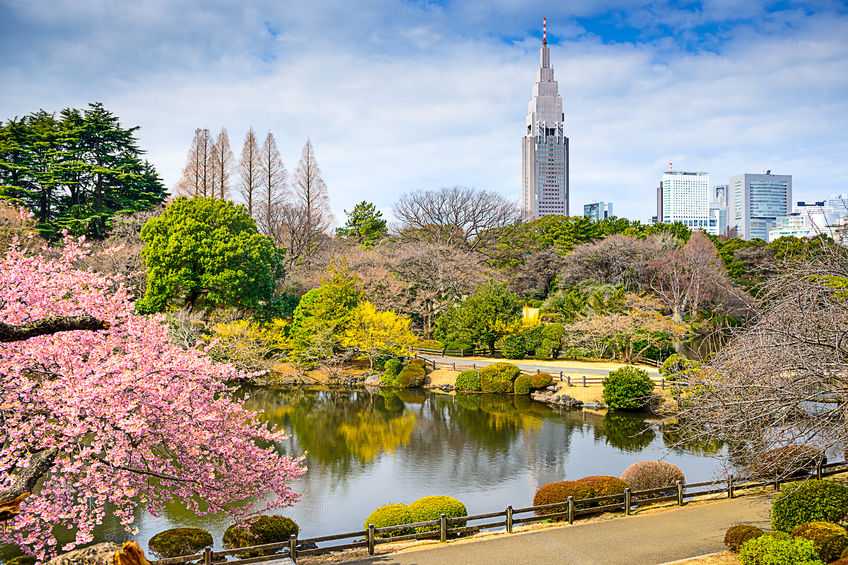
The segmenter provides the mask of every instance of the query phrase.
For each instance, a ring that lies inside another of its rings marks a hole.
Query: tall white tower
[[[554,78],[554,72],[551,66],[545,18],[543,22],[543,35],[540,53],[540,66],[527,113],[523,146],[523,193],[522,206],[524,218],[528,220],[547,215],[569,215],[569,140],[565,135],[565,121],[562,98],[558,92],[558,85]]]

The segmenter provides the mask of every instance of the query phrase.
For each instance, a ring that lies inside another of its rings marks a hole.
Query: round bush
[[[481,390],[485,393],[513,393],[513,382],[521,373],[519,368],[509,363],[496,363],[480,369]]]
[[[229,549],[289,541],[290,535],[299,533],[299,527],[292,519],[281,516],[274,516],[264,515],[249,519],[245,522],[232,525],[225,530],[223,538],[224,546]],[[241,552],[236,555],[240,557],[250,557],[274,554],[274,550]]]
[[[527,347],[526,341],[523,335],[519,334],[511,334],[500,339],[498,344],[504,357],[510,359],[524,359],[526,355]]]
[[[827,563],[838,559],[848,547],[848,531],[840,525],[822,521],[816,521],[800,525],[792,530],[792,536],[807,539],[813,542],[820,558]]]
[[[685,481],[685,476],[682,470],[675,465],[664,461],[640,461],[632,464],[625,469],[620,478],[627,483],[635,491],[655,489],[665,487],[676,488],[676,481]]]
[[[384,364],[384,375],[393,378],[398,375],[402,368],[402,361],[397,358],[391,358],[386,360]]]
[[[803,539],[766,534],[747,541],[740,547],[739,558],[741,565],[825,565],[818,558],[813,542]]]
[[[613,410],[637,410],[645,408],[650,400],[654,385],[646,371],[632,366],[627,366],[610,372],[604,382],[603,391],[604,402]]]
[[[787,532],[804,523],[816,521],[822,521],[838,523],[844,520],[848,514],[848,486],[831,481],[823,480],[809,480],[788,485],[774,497],[771,512],[771,521],[774,529]]]
[[[414,359],[409,361],[407,365],[399,372],[396,378],[397,386],[401,388],[411,388],[420,387],[424,382],[426,375],[426,363],[422,360],[418,359]]]
[[[408,506],[400,503],[382,505],[372,512],[366,519],[364,523],[364,528],[367,529],[369,524],[373,524],[376,528],[382,528],[392,526],[401,526],[414,522]],[[389,537],[411,533],[411,528],[399,527],[384,532],[378,533],[378,537]]]
[[[194,554],[206,547],[213,545],[213,539],[211,534],[205,530],[198,528],[174,528],[157,533],[150,540],[148,545],[151,551],[160,558],[170,558]]]
[[[826,463],[827,459],[823,451],[815,447],[804,445],[791,445],[774,449],[759,455],[748,465],[748,469],[752,475],[772,479],[781,479],[801,475],[815,470],[819,461]]]
[[[591,476],[574,481],[562,481],[546,484],[539,488],[534,495],[533,506],[538,506],[550,504],[565,503],[570,495],[576,501],[580,500],[623,493],[628,486],[625,482],[615,477],[599,476]],[[538,515],[545,515],[555,513],[564,512],[567,508],[563,505],[539,510],[536,511]],[[602,503],[593,502],[588,504],[584,503],[580,507],[587,507],[605,505],[611,503],[607,501]]]
[[[531,392],[532,383],[531,376],[526,374],[520,374],[515,380],[513,384],[514,386],[514,394],[519,395],[527,395]]]
[[[457,499],[447,496],[427,496],[419,499],[408,506],[408,509],[412,518],[412,522],[419,522],[435,520],[439,519],[442,512],[449,518],[455,518],[467,516],[467,510],[464,504]],[[425,526],[416,529],[417,532],[421,533],[438,530],[438,526]],[[461,527],[465,526],[465,521],[455,521],[448,524],[449,527]]]
[[[538,373],[531,376],[531,388],[534,390],[538,390],[543,389],[549,386],[553,383],[553,378],[551,374],[545,373]]]
[[[478,370],[467,370],[461,372],[457,377],[455,383],[455,389],[460,392],[481,392],[481,387],[480,376]]]
[[[747,541],[758,537],[764,535],[764,531],[757,527],[749,525],[734,525],[727,530],[724,539],[724,544],[731,552],[738,552],[743,544]]]

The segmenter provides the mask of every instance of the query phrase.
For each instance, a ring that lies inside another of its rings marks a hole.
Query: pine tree
[[[246,136],[241,155],[240,166],[241,179],[240,190],[241,194],[245,201],[248,212],[253,218],[254,215],[254,200],[259,188],[260,182],[260,166],[261,162],[260,151],[253,128],[250,128]]]

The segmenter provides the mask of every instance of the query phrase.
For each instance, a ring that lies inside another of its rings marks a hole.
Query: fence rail
[[[472,357],[477,356],[498,358],[499,359],[506,359],[503,354],[503,350],[496,348],[493,352],[488,349],[475,348],[461,349],[440,349],[420,347],[414,347],[413,352],[441,356],[464,357]],[[660,367],[662,363],[652,359],[640,358],[637,362],[656,367]],[[554,359],[538,359],[528,358],[529,361],[536,360],[553,361],[565,359],[558,357]],[[586,358],[582,359],[571,359],[577,361],[592,361],[598,359],[592,358]]]
[[[503,529],[507,533],[513,533],[513,525],[560,519],[572,524],[577,517],[620,511],[629,516],[634,506],[675,500],[680,507],[689,499],[710,494],[726,493],[728,498],[734,498],[738,491],[771,486],[778,491],[782,483],[812,478],[820,478],[848,471],[848,460],[829,463],[819,463],[814,470],[796,473],[787,478],[772,480],[758,480],[751,477],[735,477],[687,484],[679,481],[673,486],[636,491],[626,488],[623,492],[605,496],[575,500],[572,496],[563,502],[514,508],[510,505],[505,510],[460,517],[448,517],[443,514],[435,520],[378,528],[371,524],[365,530],[300,539],[295,535],[285,542],[214,551],[210,548],[196,554],[153,561],[152,565],[179,565],[191,562],[198,562],[207,565],[217,562],[233,565],[244,565],[288,558],[296,563],[299,557],[318,555],[367,546],[369,555],[375,555],[377,545],[416,539],[438,539],[444,543],[449,538],[491,529]],[[267,552],[267,554],[226,561],[226,557]],[[385,534],[408,531],[415,528],[433,528],[428,531],[379,536]],[[352,542],[321,547],[316,544],[348,539]],[[474,525],[468,522],[503,518]],[[534,513],[528,517],[516,515]]]

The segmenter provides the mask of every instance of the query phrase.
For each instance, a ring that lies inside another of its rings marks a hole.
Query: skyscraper
[[[590,218],[594,221],[598,221],[612,217],[613,217],[613,204],[610,202],[604,202],[595,202],[584,205],[584,217]]]
[[[693,230],[699,229],[713,234],[713,225],[710,212],[710,187],[709,174],[704,172],[693,172],[669,170],[663,174],[658,193],[658,221],[664,223],[681,223]]]
[[[565,119],[562,101],[550,62],[550,53],[547,41],[546,19],[544,19],[542,45],[540,51],[540,65],[527,113],[523,143],[523,190],[522,207],[525,220],[547,215],[569,215],[569,140],[565,135]]]
[[[768,242],[770,228],[775,226],[777,217],[789,215],[791,211],[792,187],[792,175],[775,175],[768,171],[764,174],[743,174],[731,178],[728,196],[728,227],[731,232],[742,239],[761,239]]]

